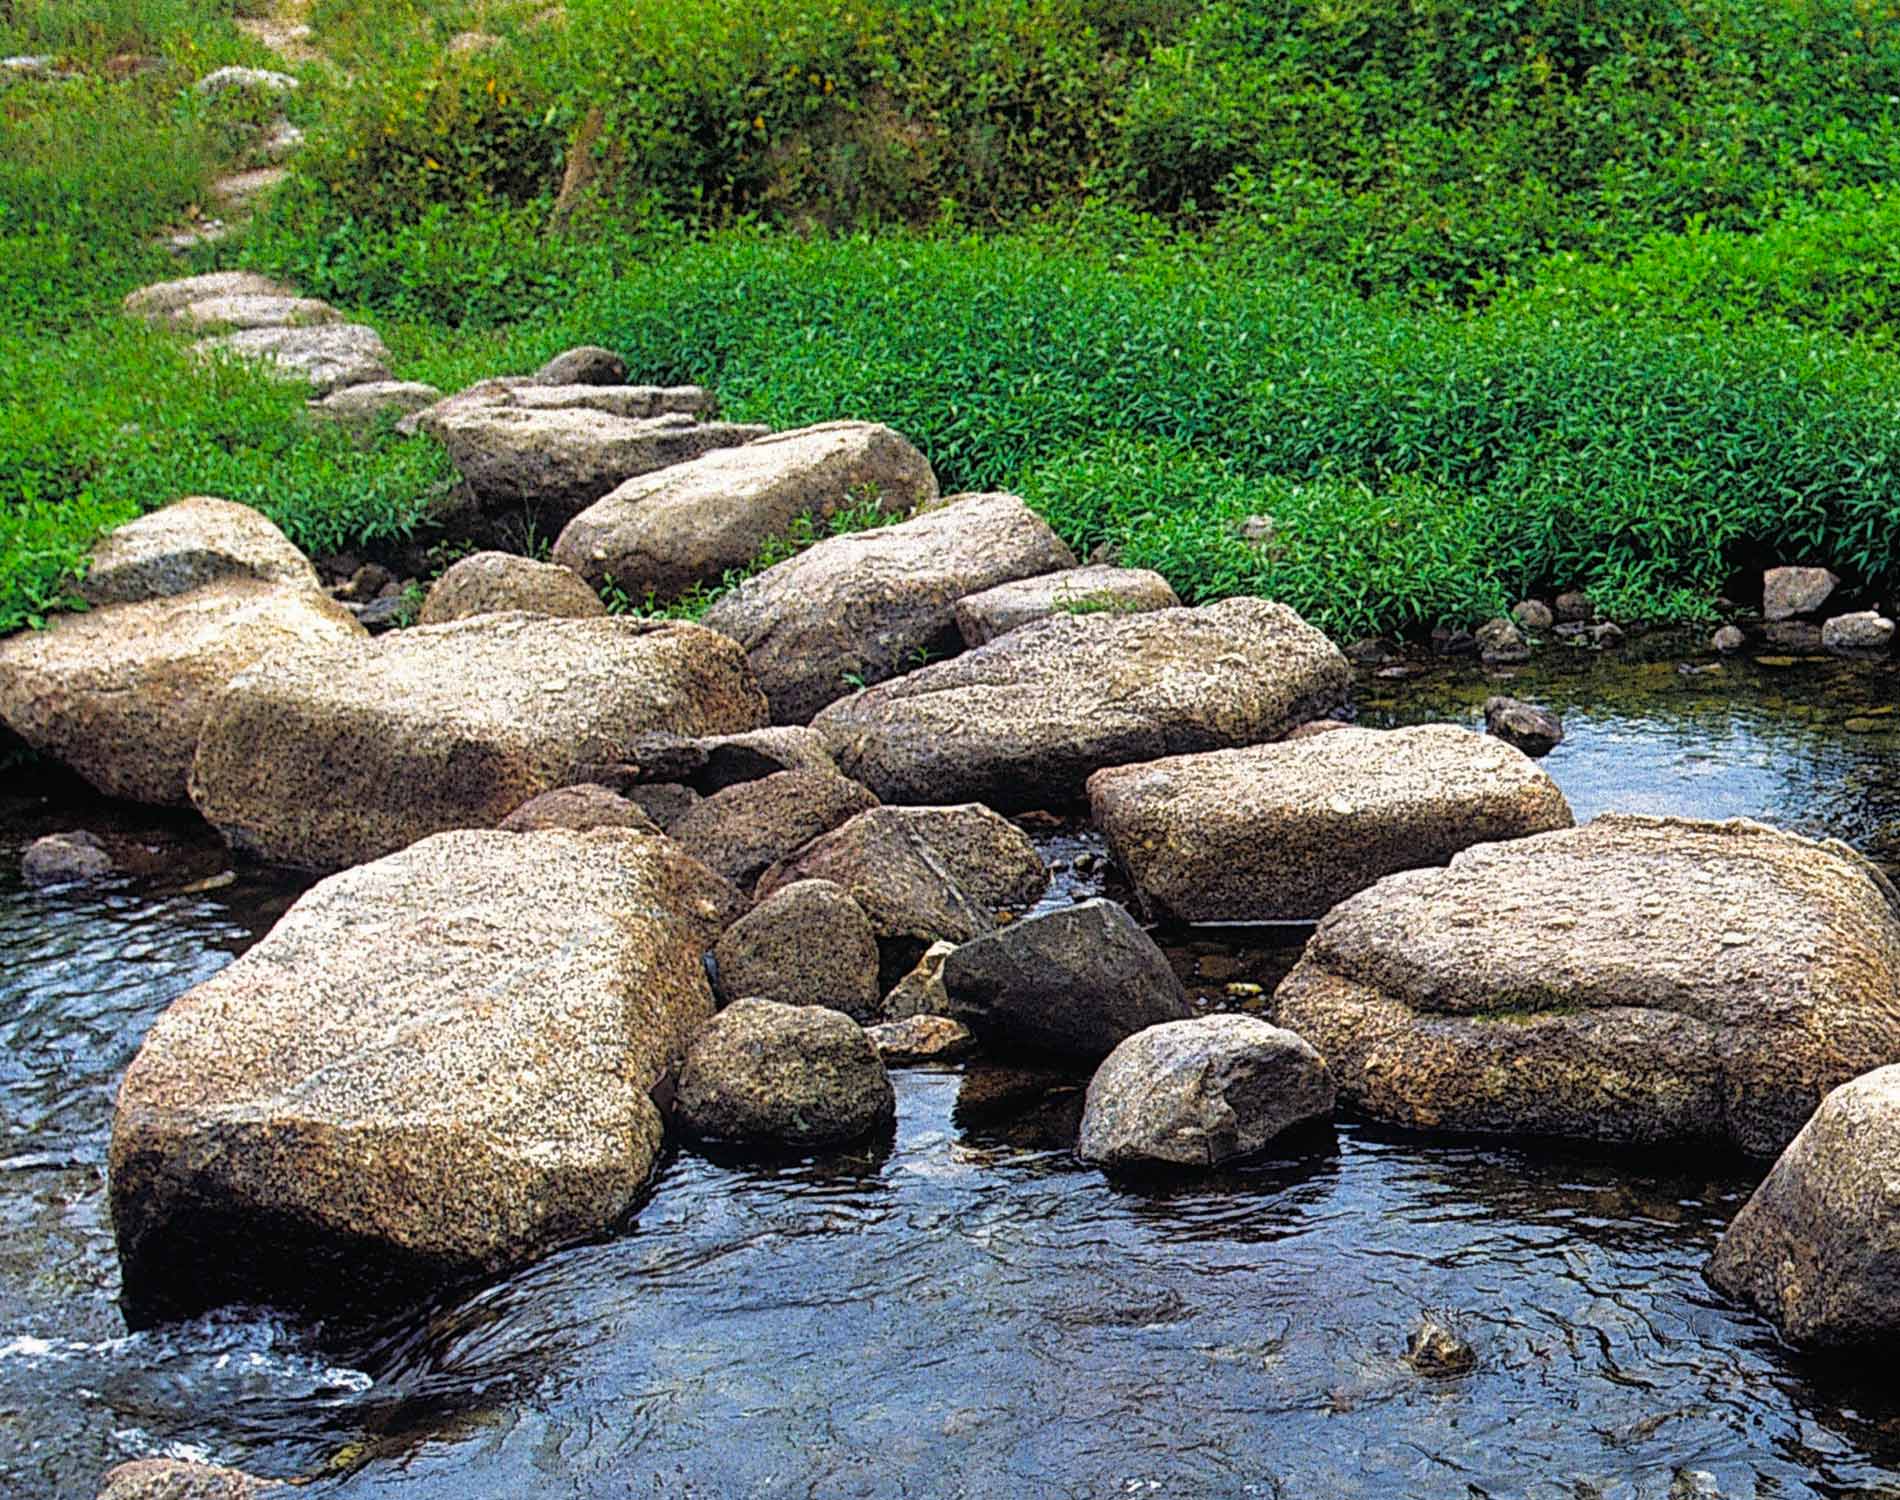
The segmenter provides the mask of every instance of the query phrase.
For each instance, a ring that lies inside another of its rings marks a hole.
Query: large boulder
[[[958,497],[897,525],[831,537],[751,579],[713,605],[702,619],[742,642],[771,704],[775,723],[801,723],[854,688],[896,677],[933,657],[961,649],[955,611],[960,598],[1003,582],[1073,565],[1073,556],[1059,537],[1016,496],[989,494]]]
[[[1893,888],[1873,866],[1844,846],[1811,842],[1754,824],[1608,814],[1583,826],[1463,851],[1445,868],[1398,873],[1339,905],[1323,920],[1273,1001],[1274,1020],[1304,1037],[1326,1057],[1345,1096],[1365,1114],[1418,1127],[1621,1142],[1730,1146],[1761,1157],[1780,1152],[1831,1087],[1900,1056],[1900,927]]]
[[[613,762],[618,745],[653,729],[693,735],[739,731],[760,724],[765,706],[741,654],[728,639],[696,626],[621,618],[569,619],[504,612],[394,633],[347,652],[286,658],[231,681],[207,718],[191,774],[191,800],[236,847],[267,860],[315,870],[370,860],[449,827],[492,827],[533,795],[581,780],[578,769]]]
[[[880,1004],[878,947],[870,922],[845,890],[830,881],[806,880],[783,887],[727,929],[715,949],[718,989],[729,1001],[753,996],[790,1005],[818,1005],[841,1011],[861,1022],[877,1019]]]
[[[1838,586],[1840,580],[1830,570],[1817,567],[1784,566],[1766,570],[1764,574],[1763,617],[1769,622],[1780,622],[1819,612]]]
[[[704,423],[683,412],[633,418],[579,404],[552,406],[494,401],[463,402],[451,399],[418,415],[417,426],[439,439],[482,512],[527,512],[545,535],[553,535],[625,481],[747,443],[766,434],[763,427],[716,422]],[[553,560],[582,573],[595,588],[605,581],[603,570],[582,568],[559,549]],[[638,598],[646,585],[607,568],[616,582]]]
[[[1059,613],[1137,613],[1180,606],[1180,600],[1161,574],[1148,570],[1090,564],[1008,582],[961,599],[954,610],[963,643],[973,649],[1023,625]]]
[[[375,330],[363,324],[331,323],[311,326],[250,328],[202,339],[192,347],[204,358],[228,356],[259,363],[266,372],[286,382],[306,384],[314,397],[323,397],[343,387],[390,379],[388,350]]]
[[[1713,1285],[1766,1315],[1790,1342],[1807,1347],[1890,1345],[1900,1333],[1900,1066],[1885,1066],[1834,1088],[1793,1140],[1719,1242],[1706,1271]]]
[[[773,773],[759,780],[735,784],[699,801],[667,829],[682,846],[743,889],[751,889],[767,869],[859,814],[877,806],[877,799],[866,789],[831,770],[796,770]]]
[[[557,617],[584,618],[602,616],[608,611],[598,596],[571,570],[509,553],[486,551],[473,554],[452,564],[429,589],[418,616],[419,624],[433,625],[483,614],[514,610]]]
[[[1186,993],[1166,957],[1124,908],[1111,901],[1096,899],[1011,923],[956,948],[944,961],[942,978],[951,1017],[966,1024],[986,1046],[1097,1061],[1144,1028],[1189,1017]]]
[[[1060,615],[1026,625],[973,652],[857,694],[826,709],[815,719],[842,771],[869,786],[888,804],[971,798],[1008,811],[1078,800],[1089,775],[1104,767],[1272,740],[1343,702],[1352,681],[1349,663],[1329,641],[1284,605],[1237,597],[1209,606],[1134,614]]]
[[[378,1303],[501,1272],[552,1247],[611,1227],[640,1199],[663,1139],[661,1116],[648,1095],[713,1009],[702,958],[717,936],[718,881],[666,839],[618,831],[511,833],[462,829],[320,882],[248,953],[174,1002],[155,1022],[120,1086],[110,1145],[110,1195],[128,1315],[134,1326],[239,1299],[308,1308]]]
[[[248,506],[208,496],[188,496],[118,527],[95,546],[79,589],[92,608],[177,596],[222,580],[245,580],[311,589],[319,588],[320,578],[308,560],[269,519]]]
[[[1557,786],[1522,753],[1501,741],[1445,723],[1385,731],[1346,728],[1276,744],[1200,753],[1100,771],[1087,782],[1092,812],[1150,916],[1192,922],[1300,921],[1317,919],[1339,901],[1396,871],[1443,863],[1464,847],[1572,826],[1570,809]]]
[[[879,1055],[862,1028],[842,1012],[819,1006],[796,1006],[744,997],[720,1012],[693,1041],[680,1072],[676,1101],[682,1124],[695,1136],[712,1142],[773,1147],[812,1147],[848,1142],[891,1122],[895,1111],[894,1091]]]
[[[42,632],[23,632],[0,642],[0,720],[31,747],[68,765],[105,795],[160,805],[187,805],[187,778],[204,722],[229,682],[253,667],[293,653],[319,662],[348,656],[367,636],[348,611],[313,588],[281,586],[239,576],[177,594],[59,616]]]
[[[597,585],[609,578],[632,595],[672,598],[752,563],[770,542],[786,537],[802,517],[818,522],[867,499],[896,516],[937,497],[937,483],[924,456],[891,429],[872,423],[834,422],[760,438],[740,448],[711,454],[662,474],[647,474],[598,491],[557,540],[553,557]]]
[[[813,878],[830,880],[846,889],[866,913],[879,939],[917,945],[903,954],[907,969],[926,945],[939,941],[964,942],[992,929],[997,909],[1025,907],[1041,894],[1049,878],[1046,867],[1023,832],[987,808],[968,804],[948,807],[875,808],[859,814],[764,872],[755,893],[762,900],[784,885]]]
[[[1257,1153],[1290,1128],[1331,1117],[1337,1091],[1323,1060],[1301,1037],[1253,1017],[1222,1013],[1153,1026],[1123,1041],[1097,1070],[1088,1088],[1078,1147],[1081,1158],[1108,1166],[1213,1166]]]

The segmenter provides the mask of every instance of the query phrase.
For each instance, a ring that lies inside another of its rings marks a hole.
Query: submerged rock
[[[986,494],[954,497],[902,523],[829,538],[750,580],[708,609],[703,622],[741,641],[770,701],[775,722],[800,724],[854,688],[885,681],[961,647],[955,612],[962,597],[1003,582],[1073,565],[1074,557],[1053,530],[1014,495]]]
[[[193,803],[235,846],[266,860],[319,871],[372,859],[447,827],[493,827],[533,795],[575,782],[578,768],[610,762],[616,747],[640,732],[661,730],[692,735],[744,730],[764,719],[764,703],[734,643],[698,626],[620,618],[573,620],[506,612],[399,632],[333,655],[299,654],[233,680],[208,714],[190,777]]]
[[[1088,782],[1091,810],[1151,917],[1196,922],[1316,920],[1339,901],[1396,871],[1443,862],[1470,845],[1570,826],[1571,811],[1553,782],[1516,749],[1452,725],[1425,725],[1389,731],[1342,728],[1295,741],[1175,757],[1097,772]]]
[[[21,860],[21,877],[28,886],[38,888],[103,879],[116,872],[116,864],[106,847],[96,836],[85,830],[45,835],[37,839],[25,850]]]
[[[1830,1092],[1723,1235],[1707,1268],[1709,1281],[1769,1318],[1790,1342],[1804,1347],[1891,1346],[1900,1328],[1900,1068],[1886,1065],[1847,1082]]]
[[[1476,1351],[1468,1341],[1444,1319],[1427,1312],[1408,1336],[1405,1359],[1419,1374],[1434,1378],[1445,1378],[1469,1373],[1477,1364]]]
[[[955,614],[963,644],[974,649],[1029,622],[1061,613],[1138,613],[1181,605],[1173,589],[1160,574],[1147,570],[1095,565],[1054,571],[1035,577],[1008,582],[965,597],[956,603]]]
[[[840,1011],[861,1022],[876,1019],[879,1007],[879,952],[872,926],[860,907],[841,886],[826,880],[803,880],[782,887],[727,929],[715,949],[718,991],[729,1000],[753,997],[791,1005],[817,1005]]]
[[[1081,1158],[1107,1166],[1212,1166],[1258,1153],[1284,1132],[1299,1125],[1331,1117],[1336,1088],[1322,1058],[1297,1035],[1251,1017],[1223,1013],[1151,1026],[1120,1043],[1096,1072],[1088,1088],[1078,1148]]]
[[[832,704],[815,719],[843,772],[867,784],[888,804],[968,798],[1011,812],[1079,800],[1089,775],[1098,769],[1180,754],[1269,741],[1339,705],[1351,686],[1351,669],[1336,647],[1284,605],[1239,597],[1208,606],[1128,615],[1063,615],[1031,623],[953,661],[931,666]]]
[[[1112,901],[1097,899],[1012,923],[958,947],[945,958],[942,975],[951,1017],[967,1025],[989,1047],[1062,1055],[1086,1061],[1100,1060],[1130,1036],[1148,1027],[1188,1018],[1187,995],[1164,955],[1126,910]]]
[[[451,565],[429,590],[420,610],[418,624],[431,625],[510,609],[556,617],[589,618],[608,613],[602,600],[571,570],[508,553],[489,551],[475,553]]]
[[[602,486],[559,536],[553,557],[596,585],[609,578],[636,599],[649,591],[669,599],[753,563],[769,542],[786,537],[802,517],[818,522],[867,499],[895,516],[937,496],[936,480],[922,454],[891,429],[872,423],[838,422],[768,435],[656,474],[637,471],[624,484]]]
[[[816,1005],[794,1006],[746,997],[732,1003],[707,1024],[690,1046],[680,1073],[676,1102],[682,1123],[694,1136],[713,1142],[773,1146],[812,1147],[850,1142],[890,1122],[895,1114],[895,1093],[878,1053],[861,1027],[841,1012]]]
[[[242,1299],[306,1308],[387,1302],[489,1275],[618,1222],[643,1194],[663,1132],[649,1092],[713,1008],[702,960],[717,934],[718,882],[667,839],[617,831],[516,833],[468,830],[446,833],[319,883],[248,953],[174,1002],[156,1021],[123,1080],[113,1121],[109,1184],[129,1318],[135,1326]]]
[[[1541,757],[1555,748],[1565,738],[1562,722],[1555,714],[1518,699],[1495,694],[1486,700],[1483,710],[1487,732],[1530,756]]]
[[[1761,1157],[1781,1151],[1829,1089],[1900,1054],[1900,926],[1892,888],[1874,866],[1842,845],[1811,842],[1755,824],[1607,814],[1582,827],[1466,850],[1445,868],[1396,874],[1333,909],[1274,998],[1273,1019],[1308,1039],[1327,1059],[1345,1097],[1373,1118],[1418,1127],[1635,1143],[1730,1146]]]
[[[146,516],[109,535],[97,548],[85,590],[94,608],[56,617],[45,631],[19,633],[0,642],[0,720],[34,748],[65,763],[105,795],[160,805],[185,805],[189,770],[204,722],[228,683],[248,669],[287,654],[346,655],[366,640],[364,632],[346,609],[321,593],[314,569],[264,517],[239,505],[195,497]]]
[[[1765,571],[1763,578],[1763,618],[1770,622],[1786,621],[1819,612],[1839,584],[1839,578],[1827,569],[1814,567],[1777,567]]]

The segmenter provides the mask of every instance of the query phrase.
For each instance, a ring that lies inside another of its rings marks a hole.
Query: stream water
[[[218,848],[187,825],[17,794],[0,805],[0,1494],[86,1498],[111,1462],[151,1454],[193,1456],[313,1483],[302,1493],[329,1497],[644,1496],[1900,1496],[1900,1389],[1885,1372],[1793,1356],[1760,1320],[1725,1307],[1699,1276],[1706,1254],[1758,1175],[1748,1164],[1401,1136],[1345,1120],[1315,1148],[1169,1187],[1109,1181],[1070,1156],[1081,1081],[981,1065],[900,1071],[894,1137],[850,1152],[759,1167],[677,1154],[626,1232],[555,1256],[499,1284],[363,1328],[317,1328],[246,1308],[130,1336],[120,1320],[102,1177],[112,1089],[154,1015],[265,932],[297,890],[254,871],[229,876]],[[1651,639],[1607,659],[1553,654],[1508,683],[1473,666],[1361,683],[1360,722],[1477,721],[1484,696],[1507,689],[1563,711],[1570,736],[1545,762],[1582,819],[1610,807],[1766,819],[1900,861],[1900,676],[1891,667],[1775,659],[1717,664]],[[29,893],[17,882],[17,850],[40,831],[87,825],[151,853],[152,870],[104,891]],[[1171,953],[1206,1004],[1236,1003],[1227,986],[1272,982],[1292,953],[1256,934],[1173,935]],[[1478,1351],[1472,1374],[1431,1381],[1401,1361],[1407,1333],[1426,1310],[1449,1316]],[[1098,849],[1085,834],[1041,833],[1063,866]],[[1064,869],[1061,895],[1090,893],[1102,877]]]

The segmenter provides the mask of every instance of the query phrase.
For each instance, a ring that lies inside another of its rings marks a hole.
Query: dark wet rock
[[[1766,1316],[1790,1342],[1802,1347],[1890,1346],[1900,1331],[1900,1276],[1896,1276],[1896,1246],[1900,1244],[1900,1067],[1886,1065],[1834,1088],[1784,1152],[1720,1241],[1706,1271],[1714,1286]]]
[[[1127,615],[1065,615],[1034,622],[953,661],[930,666],[832,705],[814,720],[844,773],[869,785],[886,803],[916,803],[967,797],[1006,811],[1057,806],[1080,799],[1090,773],[1105,767],[1276,739],[1296,725],[1326,713],[1345,700],[1352,670],[1334,645],[1284,605],[1240,597],[1210,606]]]
[[[1336,1088],[1321,1056],[1297,1035],[1254,1018],[1226,1013],[1154,1025],[1122,1041],[1097,1070],[1088,1088],[1078,1147],[1081,1158],[1106,1166],[1211,1166],[1255,1154],[1295,1126],[1331,1118]]]
[[[744,645],[779,723],[806,723],[821,709],[859,687],[881,683],[962,646],[955,613],[960,599],[1006,582],[1074,566],[1074,555],[1047,524],[1014,495],[986,494],[955,497],[899,524],[829,538],[747,581],[707,610],[703,622],[732,636]]]
[[[431,587],[421,607],[418,623],[428,626],[490,613],[512,610],[557,617],[586,618],[606,615],[606,606],[572,570],[499,551],[477,552],[456,562]]]
[[[1556,615],[1551,606],[1538,599],[1528,598],[1516,604],[1511,611],[1511,618],[1520,630],[1533,634],[1549,631],[1556,622]]]
[[[918,1014],[903,1019],[870,1026],[866,1032],[887,1067],[951,1061],[967,1056],[975,1049],[975,1040],[968,1028],[946,1016],[931,1014]]]
[[[1489,664],[1510,664],[1528,661],[1531,656],[1530,648],[1518,626],[1510,618],[1498,617],[1480,626],[1475,635],[1482,660]]]
[[[578,346],[555,356],[534,373],[533,379],[538,385],[559,386],[575,384],[595,386],[618,386],[626,383],[628,368],[623,358],[612,351],[598,346]]]
[[[1468,1373],[1477,1366],[1476,1350],[1448,1321],[1435,1314],[1426,1313],[1408,1336],[1405,1355],[1406,1362],[1421,1375],[1433,1378],[1452,1377]]]
[[[1375,1119],[1417,1127],[1633,1143],[1728,1147],[1772,1157],[1796,1134],[1827,1090],[1900,1054],[1900,927],[1893,889],[1877,868],[1842,844],[1816,843],[1755,824],[1610,814],[1574,829],[1468,849],[1445,868],[1397,874],[1339,905],[1322,921],[1272,1003],[1272,1019],[1305,1037],[1327,1058],[1345,1098]]]
[[[1628,634],[1620,625],[1610,621],[1602,621],[1591,625],[1586,633],[1593,646],[1600,648],[1609,648],[1621,645]]]
[[[880,1008],[879,951],[873,930],[862,910],[842,887],[825,880],[806,880],[782,887],[725,931],[715,951],[719,991],[728,1001],[752,996],[791,1005],[818,1005],[841,1011],[861,1022],[876,1019]]]
[[[1495,695],[1486,700],[1483,710],[1487,732],[1533,757],[1547,754],[1563,741],[1564,735],[1563,723],[1554,713],[1509,696]]]
[[[777,772],[759,780],[738,783],[703,799],[670,825],[668,832],[692,853],[743,888],[750,890],[767,870],[859,814],[877,806],[877,799],[866,789],[830,770]]]
[[[859,1024],[839,1011],[818,1006],[794,1006],[745,997],[724,1008],[690,1045],[680,1075],[675,1105],[686,1130],[704,1140],[738,1144],[808,1147],[840,1143],[859,1138],[892,1121],[895,1110],[894,1090],[875,1048]]]
[[[924,945],[942,940],[963,942],[994,927],[993,913],[1000,908],[1020,909],[1035,900],[1047,885],[1047,872],[1032,844],[1020,829],[979,804],[944,807],[880,807],[861,813],[764,873],[756,889],[761,900],[792,880],[827,878],[846,888],[869,916],[879,939],[908,939]]]
[[[642,808],[606,787],[593,784],[576,784],[541,793],[519,806],[497,825],[503,830],[513,832],[534,832],[552,829],[583,831],[599,828],[619,828],[655,834],[662,830]]]
[[[944,961],[955,948],[953,943],[942,941],[931,944],[911,969],[884,995],[881,1014],[890,1021],[900,1021],[919,1016],[940,1016],[950,1007],[942,979]]]
[[[1789,620],[1818,613],[1833,594],[1839,583],[1838,577],[1823,567],[1777,567],[1765,571],[1763,578],[1763,618],[1771,622]]]
[[[345,603],[365,602],[382,596],[396,580],[387,568],[374,562],[361,565],[352,571],[347,581],[332,590],[332,596]]]
[[[266,372],[283,381],[308,385],[314,397],[324,397],[339,389],[363,383],[388,381],[390,353],[375,330],[363,324],[333,323],[313,326],[251,328],[199,340],[192,348],[204,357],[229,356],[258,363]]]
[[[961,599],[955,606],[955,615],[963,644],[974,649],[1024,624],[1059,613],[1136,613],[1180,606],[1179,598],[1161,575],[1150,570],[1097,566],[1064,569],[1001,584]]]
[[[194,498],[143,518],[108,536],[95,552],[96,572],[89,584],[95,608],[58,616],[44,631],[22,632],[0,642],[0,721],[36,750],[63,762],[108,796],[164,805],[185,804],[187,776],[204,722],[228,683],[251,667],[290,653],[346,654],[365,640],[346,608],[321,593],[314,570],[263,516],[227,502]]]
[[[1088,783],[1091,811],[1151,918],[1199,922],[1316,920],[1339,901],[1396,871],[1444,862],[1474,844],[1569,827],[1572,813],[1554,783],[1516,748],[1452,725],[1425,725],[1387,731],[1346,728],[1303,740],[1183,756],[1097,772]]]
[[[1742,650],[1746,644],[1746,637],[1741,629],[1733,625],[1725,625],[1715,631],[1710,642],[1712,649],[1725,654],[1730,654]]]
[[[1354,665],[1369,666],[1379,666],[1394,660],[1401,654],[1392,643],[1379,638],[1368,637],[1353,641],[1344,648],[1344,654]]]
[[[276,1495],[288,1489],[281,1481],[263,1479],[232,1468],[176,1459],[159,1458],[138,1460],[118,1465],[106,1475],[96,1500],[250,1500],[267,1494]]]
[[[25,850],[21,860],[21,876],[28,886],[39,888],[96,880],[115,874],[116,863],[104,844],[90,832],[75,831],[51,834],[38,838]]]
[[[648,783],[625,786],[620,792],[663,829],[667,829],[701,800],[699,794],[689,787],[671,783]]]
[[[946,957],[942,975],[951,1017],[965,1023],[987,1047],[1055,1054],[1087,1061],[1099,1060],[1130,1036],[1150,1026],[1188,1017],[1187,995],[1163,953],[1123,907],[1098,899],[1021,920],[962,945]]]
[[[582,779],[577,769],[611,762],[617,747],[642,730],[706,735],[757,727],[765,705],[734,643],[698,626],[620,618],[573,620],[505,612],[403,631],[346,651],[279,657],[268,672],[246,673],[220,695],[205,722],[191,774],[192,801],[235,846],[265,860],[314,869],[336,868],[374,858],[447,827],[492,827],[532,796]]]
[[[403,623],[407,602],[399,595],[385,595],[363,603],[352,603],[344,606],[370,635],[379,635],[396,628]]]
[[[1474,632],[1462,629],[1440,627],[1432,633],[1433,650],[1440,656],[1457,657],[1476,655],[1480,649],[1478,638]]]
[[[1595,609],[1586,593],[1575,591],[1558,594],[1553,605],[1556,620],[1560,623],[1588,624],[1595,620]]]
[[[518,834],[463,829],[321,881],[250,951],[172,1004],[155,1022],[120,1086],[111,1139],[110,1188],[128,1315],[135,1326],[238,1300],[314,1309],[402,1301],[466,1279],[488,1277],[618,1222],[644,1193],[664,1133],[650,1091],[713,1009],[702,958],[716,938],[723,892],[711,874],[666,839],[615,830]]]
[[[1895,622],[1870,610],[1836,616],[1827,620],[1822,627],[1821,642],[1824,649],[1838,654],[1854,655],[1884,652],[1891,643],[1895,628]]]
[[[666,600],[753,563],[768,543],[786,537],[802,517],[818,522],[868,499],[895,516],[937,496],[936,481],[924,456],[893,430],[873,423],[836,422],[770,435],[677,466],[601,488],[558,537],[553,557],[597,585],[609,577],[636,599],[649,591]]]

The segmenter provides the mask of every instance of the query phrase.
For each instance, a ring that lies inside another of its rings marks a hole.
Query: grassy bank
[[[1078,547],[1160,569],[1190,599],[1243,591],[1281,596],[1341,635],[1476,622],[1528,589],[1583,585],[1625,617],[1704,619],[1732,572],[1774,561],[1826,561],[1874,587],[1900,575],[1900,379],[1889,370],[1899,300],[1900,28],[1888,8],[1855,0],[1705,0],[1668,6],[1273,0],[972,0],[956,5],[569,0],[560,20],[536,3],[413,0],[372,8],[316,0],[311,17],[333,64],[310,67],[292,109],[311,137],[293,180],[250,233],[183,268],[246,263],[370,317],[396,348],[401,374],[453,387],[587,340],[622,349],[640,378],[712,383],[730,415],[787,426],[847,415],[885,420],[921,445],[950,487],[1019,489]],[[177,266],[149,244],[243,148],[246,125],[193,97],[188,82],[221,61],[270,63],[215,0],[0,9],[0,51],[54,51],[85,79],[0,90],[0,361],[18,375],[0,421],[0,631],[55,609],[98,528],[189,491],[256,503],[312,551],[387,542],[419,527],[450,476],[434,446],[383,439],[363,448],[301,422],[298,395],[238,370],[208,371],[114,313],[120,294]],[[113,69],[129,49],[159,58],[150,72]]]

